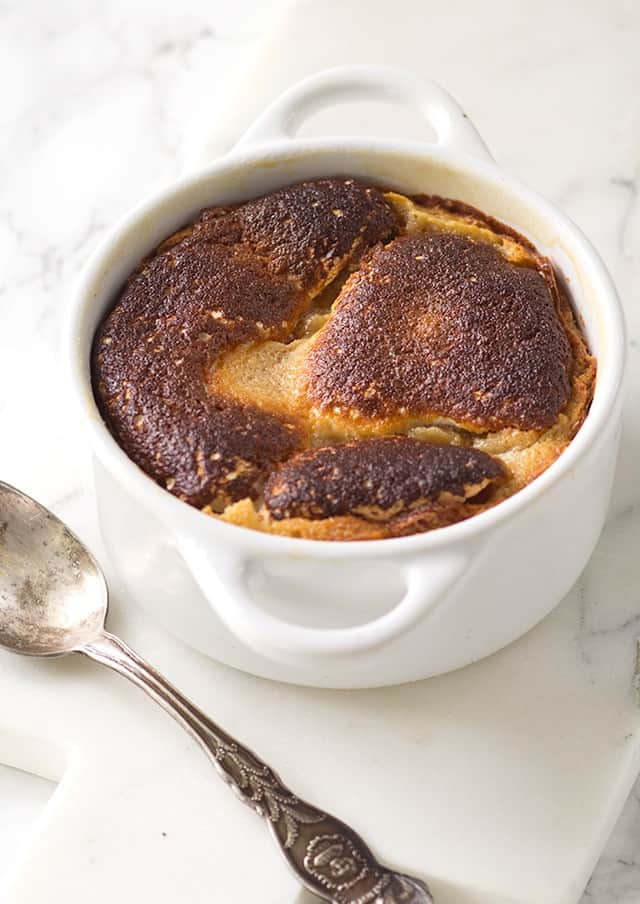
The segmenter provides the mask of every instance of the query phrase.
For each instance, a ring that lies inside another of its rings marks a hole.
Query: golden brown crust
[[[96,396],[109,427],[130,457],[161,485],[191,504],[222,509],[228,503],[257,493],[267,470],[302,446],[296,423],[207,391],[206,373],[225,349],[252,340],[287,337],[307,304],[351,259],[370,244],[390,237],[396,227],[396,215],[378,191],[350,180],[323,180],[294,186],[241,205],[205,210],[196,223],[167,240],[130,278],[115,307],[101,324],[94,345],[93,371]]]
[[[251,202],[205,210],[196,222],[170,237],[134,273],[95,336],[93,368],[96,395],[107,424],[123,448],[150,476],[181,498],[229,522],[277,534],[329,540],[372,539],[416,533],[462,520],[514,493],[548,467],[572,439],[587,413],[596,371],[566,295],[547,260],[516,232],[462,203],[433,196],[406,197],[346,178],[293,185]]]
[[[436,501],[427,506],[384,521],[374,521],[352,514],[316,519],[293,517],[279,521],[269,516],[263,507],[258,508],[247,498],[228,507],[224,513],[224,522],[276,535],[305,539],[329,541],[355,541],[393,538],[424,532],[465,520],[489,507],[488,504],[475,504],[471,501],[445,498],[441,501]],[[215,515],[212,509],[206,507],[202,510],[208,515]]]
[[[438,504],[464,502],[505,476],[504,468],[495,458],[473,449],[427,443],[403,436],[389,436],[356,441],[306,451],[296,455],[274,469],[266,483],[264,491],[265,506],[271,517],[280,521],[287,518],[298,517],[315,520],[344,515],[355,515],[373,521],[386,521],[401,515]]]
[[[415,418],[440,416],[472,430],[498,430],[511,425],[523,430],[544,428],[552,425],[569,398],[572,361],[569,344],[557,315],[555,284],[540,270],[510,263],[494,247],[461,235],[434,232],[406,235],[373,252],[345,288],[330,320],[317,336],[306,362],[309,399],[321,410],[338,409],[343,417],[395,418],[400,410]]]

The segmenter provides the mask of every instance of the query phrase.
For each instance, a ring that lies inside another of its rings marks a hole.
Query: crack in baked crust
[[[548,261],[512,230],[460,203],[430,196],[411,198],[348,179],[327,179],[290,186],[250,202],[204,210],[197,221],[167,239],[132,275],[96,334],[93,359],[94,390],[107,425],[128,455],[154,479],[180,498],[232,523],[277,533],[326,539],[361,539],[414,533],[460,520],[514,493],[546,468],[570,441],[588,411],[596,370],[567,298]]]

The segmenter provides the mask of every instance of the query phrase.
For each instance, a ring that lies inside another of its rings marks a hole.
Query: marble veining
[[[59,358],[59,329],[67,295],[80,266],[109,226],[141,197],[179,172],[192,142],[204,137],[222,109],[224,98],[276,10],[276,2],[184,0],[178,5],[148,0],[73,0],[63,5],[15,1],[0,4],[0,80],[5,88],[0,113],[0,152],[4,178],[0,184],[0,375],[0,476],[54,506],[64,506],[79,494],[88,455],[68,403]],[[566,122],[567,140],[553,145],[558,150],[555,168],[528,143],[521,151],[492,142],[497,158],[564,208],[594,241],[613,273],[626,304],[629,329],[629,361],[624,435],[609,523],[591,565],[580,580],[581,620],[576,642],[585,664],[607,655],[608,636],[640,636],[637,551],[640,547],[640,482],[637,478],[640,437],[640,306],[634,303],[640,288],[640,119],[638,43],[640,39],[640,6],[621,0],[604,5],[568,3],[555,24],[563,40],[554,41],[548,62],[561,86],[573,84],[574,66],[595,51],[609,74],[601,82],[583,86],[602,110],[608,103],[612,115],[604,122],[591,122],[587,107],[571,110]],[[583,904],[636,904],[640,897],[640,786],[636,784],[583,898]],[[627,612],[612,622],[605,607],[608,589],[614,581],[629,588]],[[515,53],[511,65],[514,98],[526,78]],[[570,22],[582,20],[584,44],[570,40]],[[609,15],[601,33],[585,31],[601,12]],[[637,666],[629,659],[629,686],[640,693]],[[467,0],[455,4],[467,13],[474,6]],[[482,75],[468,72],[468,86]],[[548,133],[538,140],[549,147]]]

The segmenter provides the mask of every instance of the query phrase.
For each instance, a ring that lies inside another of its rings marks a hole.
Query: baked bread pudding
[[[92,363],[96,398],[109,429],[130,458],[167,491],[223,521],[276,534],[327,540],[360,540],[407,535],[454,523],[494,506],[532,481],[560,455],[581,425],[592,398],[596,368],[565,291],[548,260],[513,230],[463,203],[433,196],[407,197],[347,177],[299,183],[243,203],[204,209],[196,221],[169,237],[137,267],[96,333]]]

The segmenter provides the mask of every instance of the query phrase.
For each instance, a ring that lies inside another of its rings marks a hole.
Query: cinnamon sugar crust
[[[371,521],[386,521],[412,510],[442,502],[443,498],[464,502],[504,476],[503,466],[495,458],[474,449],[428,443],[402,436],[389,436],[349,442],[302,452],[275,468],[267,481],[264,491],[265,505],[271,516],[280,521],[288,517],[323,518],[355,514]]]
[[[467,518],[519,490],[550,465],[572,439],[589,409],[596,369],[565,292],[548,261],[527,241],[508,227],[459,202],[427,195],[412,198],[349,179],[324,179],[290,186],[253,201],[204,210],[197,220],[169,238],[135,270],[96,334],[92,363],[95,394],[108,427],[125,451],[147,474],[179,498],[229,522],[272,533],[329,540],[370,539],[417,533]]]
[[[338,407],[346,416],[393,419],[402,408],[413,417],[446,417],[468,430],[498,430],[511,426],[524,430],[546,428],[553,424],[569,398],[572,361],[569,343],[556,312],[556,286],[549,273],[510,262],[493,246],[456,233],[419,232],[401,237],[374,252],[351,279],[331,317],[317,337],[306,361],[309,399],[321,409]]]

